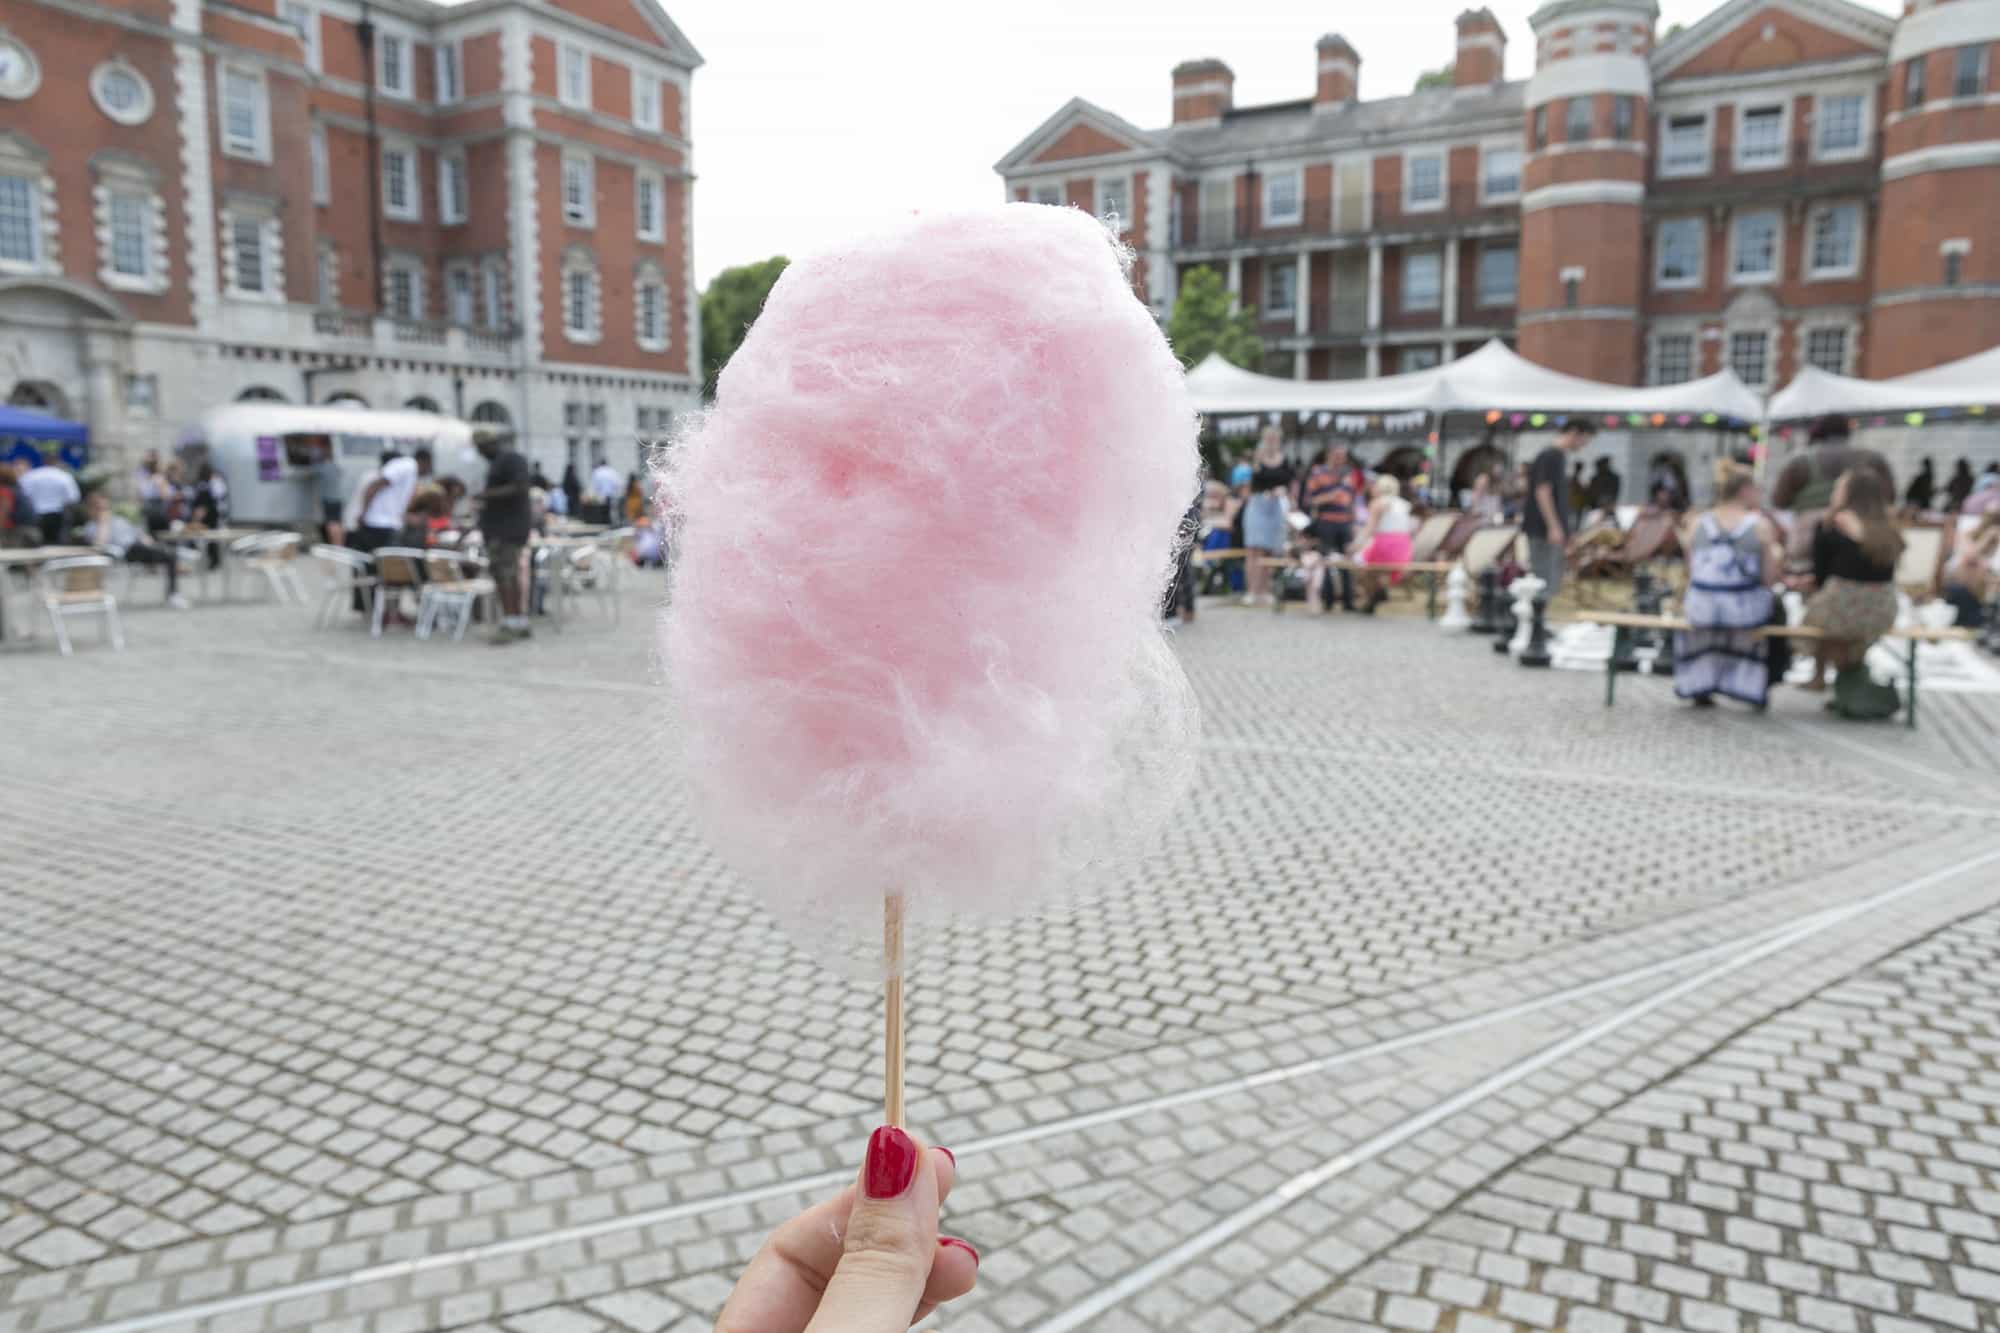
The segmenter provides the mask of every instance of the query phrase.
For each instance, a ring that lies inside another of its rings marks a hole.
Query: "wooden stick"
[[[890,894],[885,899],[884,928],[885,982],[885,1048],[884,1081],[885,1120],[888,1125],[901,1128],[904,1121],[903,900],[900,894]]]

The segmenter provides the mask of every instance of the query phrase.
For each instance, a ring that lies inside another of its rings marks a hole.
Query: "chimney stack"
[[[1173,124],[1216,123],[1233,105],[1233,71],[1221,60],[1211,58],[1186,61],[1176,66],[1172,72],[1173,92]]]
[[[1317,66],[1316,92],[1313,105],[1315,110],[1338,109],[1357,100],[1360,56],[1345,38],[1337,34],[1326,34],[1316,44]]]
[[[1456,19],[1457,45],[1454,67],[1454,86],[1460,88],[1491,86],[1503,81],[1506,37],[1499,21],[1488,8],[1464,11]]]

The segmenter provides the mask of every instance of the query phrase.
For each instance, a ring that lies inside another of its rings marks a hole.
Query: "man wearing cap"
[[[1522,512],[1522,530],[1529,540],[1529,559],[1532,573],[1544,583],[1543,596],[1552,600],[1563,578],[1568,537],[1571,533],[1566,457],[1583,449],[1597,433],[1594,420],[1580,416],[1568,418],[1559,430],[1553,444],[1543,449],[1530,464],[1527,495]]]
[[[524,596],[523,569],[525,550],[531,528],[530,469],[524,456],[512,447],[512,433],[487,424],[474,429],[474,445],[488,464],[486,487],[477,498],[481,505],[479,525],[485,538],[490,569],[495,582],[502,618],[489,640],[496,645],[531,637]]]

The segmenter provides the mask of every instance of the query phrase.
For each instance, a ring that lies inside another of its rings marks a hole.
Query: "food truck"
[[[319,462],[328,449],[340,465],[340,498],[344,501],[389,451],[406,455],[426,446],[433,454],[433,474],[439,478],[456,476],[474,495],[483,489],[487,464],[472,445],[472,426],[458,419],[421,411],[382,411],[342,406],[298,406],[250,401],[210,409],[182,436],[175,449],[191,481],[203,462],[215,467],[227,483],[232,524],[291,526],[316,523],[321,519]]]

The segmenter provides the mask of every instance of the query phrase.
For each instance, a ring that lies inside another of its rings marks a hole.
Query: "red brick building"
[[[1660,36],[1654,0],[1550,0],[1531,18],[1535,74],[1521,83],[1502,80],[1507,35],[1489,10],[1466,11],[1456,21],[1452,86],[1366,101],[1357,96],[1363,55],[1337,35],[1314,47],[1309,99],[1237,107],[1228,65],[1209,58],[1173,70],[1171,124],[1147,131],[1079,98],[1060,110],[997,165],[1010,198],[1069,203],[1118,217],[1139,258],[1140,293],[1164,317],[1188,268],[1209,264],[1260,317],[1273,373],[1322,378],[1371,375],[1431,365],[1501,336],[1541,363],[1616,383],[1679,382],[1730,364],[1750,385],[1769,392],[1805,363],[1877,377],[1937,364],[2000,343],[2000,0],[1914,0],[1900,20],[1839,0],[1730,0],[1687,29]]]
[[[90,422],[95,439],[115,449],[165,445],[204,408],[242,398],[426,408],[515,425],[544,464],[606,456],[623,469],[637,464],[636,444],[697,400],[700,358],[691,258],[690,79],[701,58],[655,0],[478,0],[451,7],[419,0],[11,0],[0,21],[0,395]]]

